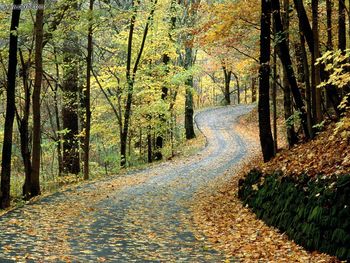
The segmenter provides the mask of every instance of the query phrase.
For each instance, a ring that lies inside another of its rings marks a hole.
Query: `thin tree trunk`
[[[326,4],[327,18],[327,50],[333,50],[333,43],[332,26],[332,7],[333,5],[332,0],[326,0]]]
[[[286,71],[291,89],[293,95],[297,110],[300,112],[300,116],[301,122],[304,132],[306,138],[310,138],[307,125],[307,117],[302,98],[300,91],[298,87],[293,68],[290,56],[289,49],[286,39],[283,36],[278,43],[278,47],[280,51],[279,54],[282,63]],[[284,35],[284,32],[281,20],[280,11],[280,5],[279,0],[272,0],[272,7],[274,20],[276,28],[276,34]]]
[[[31,153],[29,143],[30,145],[29,126],[30,107],[31,101],[31,90],[30,86],[32,86],[28,83],[29,73],[29,69],[30,61],[25,62],[22,53],[20,49],[19,52],[22,68],[22,75],[24,91],[25,96],[24,100],[25,100],[22,119],[19,115],[17,111],[16,117],[20,135],[20,139],[21,151],[24,167],[25,177],[25,182],[22,189],[24,199],[26,200],[30,198],[30,185],[31,169],[32,171],[31,164]]]
[[[302,32],[308,45],[309,50],[311,54],[314,54],[314,39],[312,30],[305,9],[304,5],[302,0],[294,0],[294,2],[299,20],[299,31]],[[334,109],[338,117],[339,117],[341,112],[338,108],[339,103],[340,105],[340,100],[337,88],[332,85],[328,85],[325,89],[328,97],[332,103]],[[325,69],[324,65],[321,65],[320,72],[321,77],[321,81],[327,81],[329,77],[328,73],[325,70]]]
[[[79,115],[78,111],[79,107],[79,96],[78,98],[79,88],[78,80],[79,76],[79,70],[80,52],[79,41],[77,33],[72,30],[69,33],[68,38],[64,40],[63,51],[64,73],[62,87],[63,95],[62,118],[62,125],[64,130],[66,130],[63,136],[63,161],[64,173],[79,174],[80,172],[80,155],[79,140],[78,136],[80,132],[79,129]],[[70,6],[73,10],[78,8],[77,0],[73,0]]]
[[[277,128],[277,47],[276,44],[273,50],[273,65],[272,94],[273,117],[273,132],[274,150],[274,155],[276,155],[278,147]],[[274,38],[277,39],[275,29],[274,30]]]
[[[286,122],[293,114],[292,96],[287,74],[286,70],[283,66],[283,83],[284,91],[283,89],[284,103],[284,117]],[[289,31],[290,19],[289,14],[290,4],[289,0],[284,0],[283,5],[284,7],[283,26],[285,34],[286,41],[289,48]],[[295,127],[293,123],[289,123],[286,126],[287,140],[289,147],[292,147],[296,142],[297,144],[298,139],[297,135],[295,131]]]
[[[148,163],[152,163],[153,162],[152,153],[152,137],[150,133],[148,133],[147,138],[147,151]]]
[[[240,96],[240,85],[238,75],[236,73],[232,72],[232,73],[234,76],[236,80],[237,90],[237,104],[240,104],[241,103]]]
[[[86,116],[85,117],[85,126],[84,149],[84,179],[87,180],[89,179],[89,163],[90,141],[91,118],[90,98],[91,80],[92,61],[93,47],[93,41],[92,43],[93,37],[92,20],[94,0],[90,0],[89,5],[90,18],[89,19],[88,37],[87,52],[87,65],[86,84],[86,88],[84,92],[85,112]]]
[[[318,88],[318,86],[321,82],[320,75],[320,66],[319,64],[315,64],[314,66],[315,73],[314,71],[315,77],[315,91],[316,117],[315,119],[317,123],[318,123],[322,122],[323,118],[323,116],[321,106],[322,103],[321,88]],[[319,46],[318,19],[318,0],[312,0],[312,6],[313,24],[312,29],[313,27],[314,47],[314,52],[313,56],[314,60],[313,63],[317,63],[316,62],[316,61],[320,56]]]
[[[256,102],[256,95],[257,97],[256,90],[256,78],[254,77],[253,76],[251,85],[252,99],[251,97],[252,103]]]
[[[164,142],[164,134],[160,134],[156,137],[155,148],[154,159],[157,160],[161,160],[163,157],[161,150],[162,150]],[[162,89],[162,93],[161,98],[164,102],[167,100],[168,94],[168,88],[165,86],[163,86]],[[162,59],[165,67],[167,67],[168,64],[170,60],[170,57],[166,54],[164,54]],[[160,114],[159,118],[160,118],[162,124],[164,125],[166,121],[164,117],[164,114]],[[167,74],[168,73],[168,69],[166,69]]]
[[[332,0],[326,0],[326,6],[327,24],[327,42],[326,47],[327,45],[327,51],[332,51],[333,49],[333,44],[332,25],[332,9],[333,5]],[[332,103],[330,98],[328,95],[327,89],[325,89],[326,107],[328,109]]]
[[[339,49],[343,51],[346,49],[346,11],[345,0],[339,0],[338,17],[338,49]]]
[[[185,108],[185,129],[186,139],[191,139],[195,138],[195,135],[193,121],[194,110],[193,107],[193,91],[192,93],[193,85],[193,76],[189,76],[186,82]],[[193,57],[193,51],[191,47],[186,47],[185,50],[186,50],[185,55],[185,69],[189,69],[192,65]]]
[[[10,206],[10,191],[11,169],[12,146],[13,132],[13,125],[15,114],[15,96],[16,78],[17,60],[17,56],[18,36],[16,31],[18,27],[19,23],[20,15],[20,9],[13,9],[12,13],[10,31],[9,56],[8,64],[7,83],[6,106],[6,110],[4,132],[2,153],[1,174],[0,208],[3,209]],[[20,5],[22,0],[14,0],[13,5]]]
[[[138,69],[139,63],[143,53],[148,32],[151,20],[153,19],[153,16],[157,2],[158,0],[154,1],[154,6],[151,11],[148,17],[146,25],[144,29],[142,41],[133,69],[131,71],[132,46],[133,41],[133,37],[136,19],[136,9],[134,12],[130,20],[130,25],[128,41],[127,63],[126,68],[126,77],[128,88],[127,100],[125,109],[124,118],[124,123],[122,128],[120,131],[120,139],[121,151],[120,149],[121,157],[121,167],[126,167],[126,155],[127,141],[129,129],[129,125],[131,114],[131,110],[133,95],[133,91],[135,79],[136,74]],[[132,0],[132,7],[134,7],[134,1]]]
[[[39,7],[36,13],[36,33],[35,56],[35,76],[33,94],[33,141],[32,164],[32,168],[31,183],[30,192],[31,198],[40,194],[40,171],[41,149],[41,111],[40,102],[41,90],[43,71],[42,59],[43,37],[43,30],[44,0],[38,0],[38,5]]]
[[[272,134],[271,130],[270,115],[269,93],[270,85],[270,52],[270,45],[271,41],[270,39],[271,17],[271,0],[262,0],[261,28],[260,43],[260,59],[259,82],[259,100],[258,104],[259,122],[259,128],[260,140],[263,156],[265,162],[269,161],[274,155],[274,146]]]
[[[231,74],[232,72],[228,70],[227,69],[225,65],[222,66],[222,67],[224,74],[224,93],[225,105],[230,105],[231,103],[230,94],[230,90]]]
[[[312,127],[313,125],[312,112],[311,97],[311,93],[310,78],[308,60],[305,45],[305,40],[304,36],[300,33],[300,43],[302,55],[303,71],[305,86],[305,98],[306,102],[307,118],[307,122],[310,135],[311,138],[313,138],[313,131]]]

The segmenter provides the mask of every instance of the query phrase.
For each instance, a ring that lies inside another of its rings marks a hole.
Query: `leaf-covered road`
[[[0,262],[108,262],[220,262],[225,258],[219,252],[212,250],[203,237],[194,234],[191,223],[190,202],[195,192],[236,164],[247,154],[246,142],[235,132],[233,127],[237,117],[249,111],[251,107],[240,106],[211,109],[197,114],[196,121],[199,128],[207,138],[208,144],[204,150],[190,158],[162,163],[147,169],[93,183],[47,197],[38,202],[13,211],[0,218]]]

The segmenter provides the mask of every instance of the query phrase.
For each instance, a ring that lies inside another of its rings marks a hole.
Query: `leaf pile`
[[[288,237],[277,230],[269,227],[262,221],[256,218],[255,214],[245,207],[239,199],[237,195],[238,191],[238,180],[243,177],[256,165],[261,163],[260,152],[257,141],[255,141],[255,147],[251,148],[251,158],[247,159],[241,166],[230,170],[217,182],[197,193],[195,202],[192,207],[193,213],[193,219],[198,231],[203,232],[214,244],[214,248],[225,251],[227,258],[227,262],[234,260],[240,262],[338,262],[337,259],[318,252],[308,252],[287,238]],[[244,137],[248,136],[250,140],[258,138],[248,120],[244,119],[234,130],[238,132]]]
[[[334,125],[329,125],[326,130],[322,132],[313,140],[296,146],[291,149],[285,149],[278,153],[274,159],[267,163],[262,165],[261,167],[264,173],[270,173],[277,170],[280,170],[286,174],[296,175],[300,175],[305,173],[313,177],[320,174],[329,175],[337,175],[349,173],[350,169],[350,146],[346,140],[340,136],[333,136],[334,132]]]

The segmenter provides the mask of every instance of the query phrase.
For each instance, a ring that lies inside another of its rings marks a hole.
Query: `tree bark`
[[[90,0],[89,5],[89,12],[91,17],[89,17],[88,39],[87,48],[87,57],[86,59],[87,63],[86,84],[86,88],[84,91],[85,115],[85,123],[84,121],[85,126],[84,149],[84,179],[87,180],[89,179],[89,164],[90,142],[91,116],[90,100],[91,80],[92,61],[93,47],[93,35],[92,22],[93,10],[94,0]]]
[[[163,157],[161,150],[162,150],[164,142],[164,134],[160,134],[156,137],[155,148],[154,159],[157,160],[161,160]],[[162,89],[162,93],[161,98],[164,102],[167,100],[168,94],[168,88],[165,86],[163,86]],[[163,63],[166,68],[167,66],[170,61],[170,57],[166,54],[164,54],[162,60]],[[164,114],[160,114],[161,115],[159,117],[161,122],[164,126],[166,119],[165,121]],[[166,69],[167,74],[168,73],[168,69]]]
[[[314,39],[312,30],[305,10],[304,5],[302,0],[294,0],[294,2],[299,20],[299,30],[303,35],[308,45],[309,50],[311,54],[314,54]],[[336,113],[339,118],[341,112],[339,111],[338,106],[340,103],[340,99],[338,93],[337,88],[332,85],[328,85],[325,89],[326,89],[326,93],[333,106],[334,110]],[[325,68],[324,65],[321,65],[320,72],[321,77],[321,81],[325,81],[328,80],[329,76],[327,72],[325,72]]]
[[[222,66],[222,67],[224,74],[224,93],[225,105],[229,105],[231,104],[230,93],[230,88],[231,76],[232,72],[227,69],[225,65]]]
[[[338,49],[339,49],[343,51],[346,49],[346,11],[345,0],[339,0],[338,17]]]
[[[333,3],[332,5],[332,0],[326,0],[326,4],[327,20],[327,50],[333,50],[333,43],[332,26],[332,9]]]
[[[80,53],[79,40],[76,32],[70,31],[68,36],[65,40],[63,47],[63,51],[64,73],[62,87],[63,96],[62,117],[62,128],[66,131],[63,136],[64,141],[63,144],[63,165],[64,173],[79,174],[80,172],[79,140],[78,136],[80,132],[79,129],[78,102],[79,83],[78,85],[79,67]],[[70,8],[77,9],[77,0],[73,0]]]
[[[234,76],[236,80],[237,92],[237,104],[239,105],[241,103],[240,96],[240,85],[238,75],[236,73],[232,72],[232,73]]]
[[[32,172],[31,177],[30,196],[32,197],[36,196],[40,194],[40,171],[41,149],[41,100],[40,102],[42,80],[43,74],[42,56],[43,42],[43,26],[44,4],[44,0],[38,0],[38,9],[36,13],[36,23],[35,28],[36,32],[35,51],[35,74],[33,94],[33,141],[32,164]]]
[[[269,161],[274,155],[274,146],[271,129],[270,116],[269,90],[270,88],[270,53],[271,55],[270,46],[271,42],[270,38],[271,18],[271,0],[262,0],[261,3],[262,8],[261,21],[260,49],[260,59],[259,82],[259,100],[258,104],[259,126],[259,130],[260,140],[263,156],[265,162]]]
[[[321,82],[320,75],[320,65],[316,64],[316,60],[320,57],[319,43],[318,20],[318,0],[312,0],[312,27],[314,42],[314,52],[312,55],[313,60],[312,61],[314,69],[314,81],[313,92],[315,93],[314,97],[315,111],[315,119],[316,123],[318,123],[322,122],[323,118],[322,110],[321,107],[322,101],[321,92],[321,88],[318,88],[318,86]]]
[[[13,125],[15,114],[15,94],[16,80],[17,58],[18,37],[16,29],[17,30],[19,23],[21,9],[13,9],[12,11],[10,31],[9,56],[8,64],[7,81],[6,108],[5,120],[4,133],[2,153],[1,174],[0,208],[2,209],[6,208],[10,206],[10,191],[11,169],[12,146],[13,132]],[[21,4],[21,0],[14,0],[13,4],[17,6]]]
[[[31,99],[31,89],[29,83],[28,84],[29,78],[29,66],[31,62],[30,59],[25,62],[22,53],[19,49],[19,55],[22,67],[21,72],[23,82],[24,94],[25,98],[24,99],[23,115],[21,118],[16,110],[17,123],[19,129],[20,137],[21,153],[23,161],[24,166],[25,178],[25,182],[22,191],[24,199],[26,200],[30,198],[30,181],[32,168],[31,165],[30,137],[29,132],[29,122]]]
[[[254,76],[251,81],[252,82],[251,85],[251,89],[252,97],[251,99],[252,103],[256,102],[256,95],[257,97],[256,90],[256,79]]]
[[[187,79],[186,84],[185,106],[185,131],[186,139],[191,139],[195,138],[194,126],[193,121],[194,110],[193,109],[193,76],[191,76]],[[186,47],[185,50],[185,69],[187,70],[192,66],[193,56],[193,49],[190,47]]]
[[[127,99],[125,108],[124,117],[124,123],[120,130],[121,160],[120,164],[123,169],[126,165],[126,152],[128,136],[129,129],[129,125],[131,114],[131,109],[133,97],[133,90],[134,86],[135,78],[141,58],[143,53],[148,32],[151,20],[153,19],[153,16],[157,2],[156,0],[152,9],[148,17],[146,25],[144,29],[143,34],[141,45],[134,65],[133,69],[131,69],[132,47],[134,30],[135,26],[136,18],[136,9],[134,12],[130,20],[130,26],[128,40],[127,64],[126,67],[126,77],[128,89]],[[132,7],[134,7],[134,1],[132,0]]]
[[[282,37],[278,43],[278,47],[280,51],[279,54],[282,64],[286,71],[291,89],[293,95],[297,110],[300,112],[300,116],[301,122],[304,132],[306,138],[310,138],[307,125],[307,117],[304,105],[300,91],[298,87],[291,60],[290,56],[289,47],[286,41],[285,37]],[[279,0],[272,0],[272,8],[275,26],[276,26],[276,34],[284,36],[285,33],[284,32],[281,20],[280,11],[280,5]]]
[[[283,66],[283,83],[284,91],[283,89],[284,103],[284,116],[286,122],[293,114],[293,110],[292,97],[290,86],[285,68]],[[289,46],[289,31],[290,19],[289,12],[290,4],[289,0],[284,0],[283,5],[284,7],[283,26],[285,34],[286,41],[288,46]],[[295,131],[295,127],[293,123],[289,123],[289,125],[286,125],[287,140],[289,147],[292,147],[296,142],[297,144],[298,139],[297,135]]]

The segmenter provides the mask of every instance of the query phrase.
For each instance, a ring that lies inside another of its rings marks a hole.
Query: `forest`
[[[350,119],[349,108],[350,76],[350,1],[340,0],[142,0],[1,0],[0,5],[0,152],[1,159],[0,210],[0,259],[47,261],[125,262],[163,259],[172,262],[254,262],[261,259],[271,262],[333,262],[350,259],[349,160]],[[195,230],[189,230],[191,243],[188,251],[177,246],[181,253],[167,252],[185,241],[180,235],[182,225],[195,225]],[[86,248],[73,242],[72,231],[61,235],[69,228],[89,229]],[[49,244],[40,251],[29,246],[14,248],[23,237],[17,227],[26,229],[25,233],[39,248],[44,239]],[[102,217],[109,222],[102,231],[108,248],[93,245],[101,224]],[[51,225],[62,244],[55,248],[54,240],[42,235],[46,225]],[[245,235],[250,231],[264,235],[264,240]],[[258,219],[280,231],[262,228]],[[119,237],[107,229],[123,228]],[[164,231],[170,231],[177,241],[168,238]],[[238,232],[227,231],[230,223]],[[34,226],[39,217],[44,224]],[[108,201],[111,197],[127,201]],[[221,181],[228,172],[230,179]],[[63,223],[52,220],[63,217]],[[135,240],[146,240],[141,246]],[[108,240],[119,240],[114,246]],[[18,240],[14,244],[5,240]],[[28,220],[21,218],[30,215]]]

